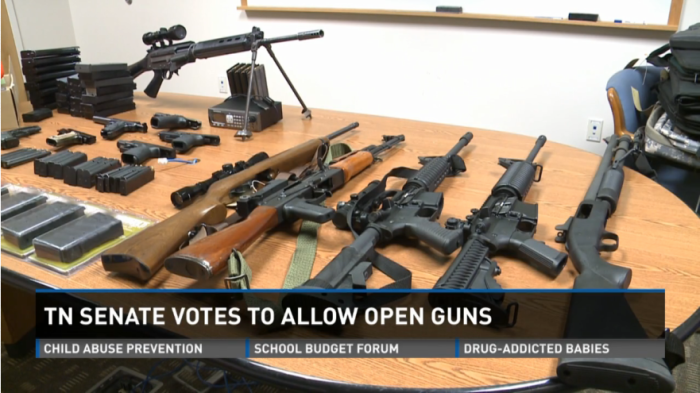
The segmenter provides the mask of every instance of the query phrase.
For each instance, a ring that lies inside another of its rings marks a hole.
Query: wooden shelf
[[[609,28],[654,31],[676,32],[679,26],[675,25],[661,25],[631,24],[608,22],[591,22],[541,18],[530,17],[467,13],[455,14],[418,11],[412,11],[364,9],[319,8],[275,7],[245,6],[238,6],[238,10],[258,12],[279,12],[302,13],[348,14],[414,17],[445,18],[477,20],[483,20],[551,24],[581,26],[597,28]]]

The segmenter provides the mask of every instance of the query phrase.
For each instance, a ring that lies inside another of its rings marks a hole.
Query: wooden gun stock
[[[257,239],[267,231],[280,224],[279,214],[276,208],[269,206],[263,205],[255,208],[247,219],[240,223],[233,225],[215,233],[183,249],[168,257],[165,262],[167,270],[175,274],[200,280],[207,279],[226,270],[228,260],[233,249],[243,252]],[[343,171],[344,182],[335,186],[340,187],[353,177],[371,165],[374,161],[373,155],[366,151],[357,151],[346,155],[334,161],[330,166]]]
[[[250,181],[263,172],[270,171],[275,177],[278,172],[288,171],[310,163],[321,143],[328,143],[328,138],[323,137],[309,141],[271,157],[238,173],[214,183],[203,197],[198,201],[165,220],[147,228],[138,234],[124,241],[102,254],[102,262],[105,270],[126,274],[147,281],[163,266],[165,258],[177,251],[179,246],[186,240],[188,231],[201,223],[213,225],[221,222],[226,218],[227,210],[225,205],[234,201],[228,192]]]
[[[277,226],[279,222],[278,212],[275,208],[267,206],[260,206],[253,210],[250,216],[243,221],[228,227],[209,236],[177,252],[166,259],[166,268],[171,272],[183,276],[201,280],[209,278],[226,270],[228,259],[233,249],[243,252],[257,239],[267,231]]]
[[[346,183],[352,178],[368,167],[371,166],[374,161],[374,157],[370,152],[364,151],[355,151],[339,158],[329,165],[334,168],[342,169],[344,174],[345,181]]]

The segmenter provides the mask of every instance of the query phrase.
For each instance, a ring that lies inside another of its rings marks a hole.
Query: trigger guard
[[[619,237],[617,234],[610,232],[604,232],[601,236],[600,251],[609,252],[613,252],[617,250],[619,245]],[[605,244],[603,240],[612,240],[616,243],[612,244]]]

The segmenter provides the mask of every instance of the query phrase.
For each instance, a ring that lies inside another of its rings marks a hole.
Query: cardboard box
[[[0,99],[1,111],[1,130],[3,131],[19,128],[19,114],[17,110],[15,97],[16,97],[14,86],[13,88],[7,88],[12,86],[10,83],[11,79],[11,75],[6,75],[4,79],[6,83],[2,88]]]

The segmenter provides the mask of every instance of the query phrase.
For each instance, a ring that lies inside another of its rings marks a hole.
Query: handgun
[[[151,158],[176,158],[176,151],[173,149],[165,146],[157,145],[139,141],[123,141],[121,140],[117,142],[117,146],[122,153],[121,160],[126,164],[139,165]]]
[[[171,143],[173,148],[179,153],[185,153],[194,147],[205,145],[209,145],[218,146],[220,143],[220,137],[216,135],[210,135],[171,131],[161,131],[158,135],[162,141]]]
[[[105,126],[100,133],[102,137],[108,140],[113,140],[118,138],[123,134],[127,132],[135,132],[146,133],[148,129],[147,123],[141,123],[133,121],[128,121],[119,119],[96,116],[93,116],[93,121],[97,123],[105,125]]]
[[[8,131],[2,132],[1,137],[1,150],[10,149],[19,146],[19,139],[31,135],[35,134],[41,131],[41,127],[37,126],[31,126],[27,127],[23,127]]]
[[[65,128],[58,130],[58,135],[52,136],[46,139],[46,143],[51,146],[58,148],[81,144],[94,144],[96,141],[96,137],[92,135],[72,129]]]

